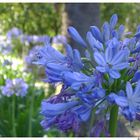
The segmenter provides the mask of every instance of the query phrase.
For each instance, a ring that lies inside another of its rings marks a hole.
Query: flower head
[[[14,94],[17,96],[21,96],[22,97],[26,95],[27,93],[28,86],[24,81],[24,80],[20,78],[17,78],[13,80],[7,79],[6,81],[6,85],[2,87],[1,86],[2,93],[4,96],[8,96],[9,97],[13,95]]]
[[[108,95],[114,97],[112,98],[117,105],[122,109],[122,112],[127,119],[131,121],[135,119],[136,119],[136,114],[140,112],[140,82],[137,83],[139,84],[137,84],[135,89],[133,91],[132,85],[128,82],[127,81],[126,88],[126,96],[121,96],[114,94],[112,94]]]
[[[125,58],[128,54],[128,51],[126,50],[121,50],[114,54],[113,50],[114,50],[112,46],[108,46],[106,49],[104,54],[100,52],[98,52],[98,51],[94,53],[94,58],[96,62],[98,65],[97,67],[96,65],[96,70],[100,71],[102,73],[108,73],[112,78],[116,79],[120,78],[121,75],[120,75],[119,71],[124,69],[127,68],[128,68],[129,64]]]

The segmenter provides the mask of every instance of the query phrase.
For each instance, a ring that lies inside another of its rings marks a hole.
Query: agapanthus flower
[[[66,37],[61,35],[56,35],[58,36],[54,36],[52,40],[52,44],[62,45],[66,43],[67,41]]]
[[[35,44],[38,43],[39,44],[40,43],[45,44],[47,42],[49,42],[47,41],[51,38],[50,37],[45,35],[41,36],[33,35],[24,35],[20,38],[22,43],[26,43],[26,42],[30,44],[31,43]]]
[[[78,43],[85,48],[87,45],[86,43],[78,32],[74,27],[70,26],[68,29],[68,32],[69,34],[72,38],[74,40]]]
[[[22,30],[19,29],[15,27],[14,27],[8,31],[6,36],[7,36],[8,39],[16,38],[23,34]]]
[[[86,40],[81,36],[75,28],[71,26],[68,28],[68,32],[72,39],[80,45],[85,52],[85,56],[81,56],[80,51],[72,48],[69,44],[62,39],[63,45],[65,48],[65,52],[64,54],[59,51],[51,46],[50,40],[46,41],[45,45],[37,48],[32,51],[29,56],[31,64],[41,65],[44,69],[46,74],[44,81],[56,86],[59,82],[63,85],[60,93],[42,102],[41,113],[44,117],[43,121],[41,123],[42,127],[46,130],[52,127],[56,127],[60,130],[67,132],[72,129],[75,134],[81,130],[82,124],[86,124],[84,126],[87,131],[84,135],[93,136],[101,136],[103,131],[105,136],[114,136],[110,130],[110,125],[113,125],[111,118],[115,119],[115,117],[112,117],[112,110],[114,110],[114,106],[119,107],[120,115],[124,115],[127,120],[132,121],[139,119],[140,109],[139,95],[140,91],[140,81],[139,83],[140,75],[139,69],[140,65],[140,42],[140,27],[138,27],[136,34],[133,36],[129,37],[130,32],[126,33],[124,25],[117,26],[118,17],[115,13],[110,19],[110,21],[104,23],[101,29],[95,26],[91,26],[89,31],[87,31]],[[92,128],[88,125],[91,123],[92,125],[94,119],[98,121]],[[106,124],[102,121],[102,117],[104,117]],[[132,86],[136,86],[135,90],[133,90]],[[126,84],[126,92],[124,91]],[[105,130],[109,127],[109,131]],[[116,120],[113,122],[117,124]],[[131,81],[134,84],[130,84]],[[117,115],[117,109],[115,109]],[[111,121],[108,125],[108,121]]]
[[[78,90],[83,87],[86,86],[91,85],[89,86],[94,85],[95,80],[94,77],[90,77],[82,73],[74,72],[64,72],[63,74],[63,78],[66,85],[70,86],[72,89],[77,90]]]
[[[136,114],[140,112],[140,81],[139,81],[136,86],[134,90],[133,91],[132,85],[128,82],[127,81],[126,88],[126,96],[121,96],[114,94],[112,94],[108,95],[114,97],[112,98],[114,101],[122,110],[123,115],[129,120],[132,121],[135,119],[136,119]]]
[[[12,80],[8,79],[6,81],[6,85],[1,87],[2,94],[5,96],[9,97],[15,94],[17,96],[21,96],[22,97],[26,96],[28,88],[28,86],[23,79],[19,78],[17,78]]]
[[[108,46],[105,51],[105,54],[99,52],[95,52],[94,54],[94,58],[96,62],[98,65],[97,67],[96,65],[96,70],[97,70],[103,73],[108,73],[111,77],[116,79],[120,78],[121,75],[120,75],[119,71],[124,69],[127,68],[128,68],[129,64],[125,59],[125,58],[128,53],[128,51],[126,50],[122,50],[118,51],[114,56],[113,53],[113,48],[110,46]]]
[[[105,43],[114,37],[115,37],[115,38],[120,40],[121,39],[124,34],[125,36],[124,31],[125,27],[122,25],[119,26],[118,30],[115,29],[115,28],[117,24],[118,18],[116,14],[115,14],[110,18],[110,22],[109,23],[107,22],[104,23],[102,27],[102,31],[101,32],[99,28],[95,26],[91,26],[90,29],[92,34],[95,39],[102,43]]]
[[[55,125],[63,131],[68,131],[70,129],[74,128],[76,132],[77,130],[78,132],[77,128],[79,124],[78,121],[78,119],[76,119],[76,113],[74,116],[74,112],[71,112],[71,108],[72,108],[80,103],[79,102],[75,100],[76,101],[69,101],[67,100],[71,99],[71,94],[70,96],[66,94],[66,97],[65,94],[61,93],[62,94],[63,94],[62,96],[60,95],[57,96],[57,98],[53,98],[53,97],[48,100],[43,100],[42,102],[41,113],[44,117],[44,119],[41,123],[41,124],[46,130],[50,128],[51,126]],[[75,124],[78,123],[77,125]]]

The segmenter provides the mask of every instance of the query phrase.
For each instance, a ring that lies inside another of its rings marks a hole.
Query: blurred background
[[[68,134],[64,134],[54,128],[46,132],[41,128],[40,123],[42,116],[39,114],[40,110],[40,106],[42,99],[48,98],[48,97],[58,93],[61,87],[54,88],[54,87],[43,82],[42,80],[44,77],[44,71],[41,69],[28,63],[26,58],[29,54],[30,50],[35,47],[43,45],[45,39],[50,35],[52,45],[57,49],[63,52],[63,44],[60,39],[68,40],[68,42],[73,46],[71,47],[80,49],[80,46],[71,41],[67,33],[67,27],[71,25],[75,27],[84,38],[86,37],[86,33],[89,29],[90,26],[95,25],[99,27],[104,23],[102,22],[108,21],[112,14],[118,14],[119,20],[119,24],[124,24],[126,28],[126,31],[135,32],[137,27],[140,23],[140,4],[136,3],[96,3],[84,4],[80,3],[74,4],[61,4],[53,3],[55,4],[43,3],[0,3],[0,69],[0,86],[5,85],[6,79],[23,78],[29,86],[28,93],[25,98],[16,97],[16,118],[15,122],[16,130],[16,136],[30,136],[34,137],[41,136],[73,136],[72,132]],[[10,114],[12,98],[10,97],[6,97],[0,94],[0,136],[13,136],[12,131],[11,112]],[[139,136],[140,132],[140,126],[135,124],[133,126],[121,119],[118,125],[119,125],[118,136]]]

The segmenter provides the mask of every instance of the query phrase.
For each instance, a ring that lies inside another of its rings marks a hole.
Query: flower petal
[[[111,64],[115,65],[116,64],[120,63],[122,60],[123,62],[123,60],[128,53],[127,51],[123,50],[122,50],[118,52],[114,57],[111,62]]]
[[[103,73],[107,71],[106,70],[105,67],[99,66],[97,66],[96,69],[97,70]]]
[[[137,93],[137,98],[139,96],[140,98],[140,81],[138,81],[137,86],[136,86],[134,94],[136,95]]]
[[[86,47],[87,46],[85,42],[78,32],[74,27],[70,26],[68,29],[68,31],[73,40],[74,40],[78,43],[81,44],[85,49]]]
[[[102,27],[103,29],[103,37],[104,41],[108,41],[110,38],[110,27],[108,23],[109,22],[105,22]]]
[[[128,102],[126,98],[125,97],[117,96],[116,95],[115,102],[116,104],[121,107],[127,107],[128,106]]]
[[[140,80],[140,71],[137,71],[134,75],[131,82],[138,82],[136,81]]]
[[[128,98],[132,98],[133,94],[132,84],[131,86],[130,82],[127,82],[126,87],[126,93]]]
[[[121,77],[119,76],[121,76],[119,72],[115,70],[111,70],[110,69],[109,74],[112,78],[117,79]]]
[[[89,33],[88,31],[87,36],[87,40],[92,49],[95,50],[95,48],[100,49],[98,50],[103,50],[104,49],[102,43],[95,39],[90,31]]]
[[[95,52],[94,54],[94,58],[97,64],[103,66],[107,65],[106,64],[104,57],[98,52]]]
[[[138,32],[134,35],[134,37],[139,38],[140,36],[140,31]]]
[[[89,118],[91,113],[91,108],[87,106],[81,105],[79,106],[78,106],[74,108],[73,109],[74,112],[77,113],[78,116],[80,120],[86,122],[84,121],[88,121]]]
[[[92,35],[99,41],[102,42],[102,36],[100,31],[98,27],[94,26],[92,26],[90,27]]]
[[[54,104],[46,102],[48,101],[43,100],[41,106],[42,106],[41,110],[42,108],[41,113],[42,114],[46,116],[54,116],[62,113],[68,109],[77,105],[78,103],[79,102],[75,101],[64,103],[60,103]]]
[[[111,18],[110,19],[110,26],[112,30],[116,25],[118,20],[117,14],[113,14]]]
[[[112,66],[114,67],[111,67],[115,70],[121,70],[128,67],[130,65],[126,62],[122,63]]]
[[[106,48],[105,54],[105,58],[107,63],[110,63],[111,59],[112,61],[113,53],[113,48],[109,46]]]

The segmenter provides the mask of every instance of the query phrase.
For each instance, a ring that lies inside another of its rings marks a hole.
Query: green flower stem
[[[33,117],[34,103],[35,93],[34,92],[36,80],[36,76],[35,76],[33,78],[33,89],[31,94],[30,103],[31,101],[30,107],[29,118],[29,122],[28,135],[30,138],[32,135],[32,121]],[[38,71],[38,69],[35,69],[33,72],[35,73],[33,74],[37,75]]]
[[[15,96],[13,94],[12,101],[12,136],[15,137],[16,137],[16,126],[15,113],[16,113],[15,110]]]
[[[28,134],[30,138],[32,135],[32,118],[33,112],[34,106],[33,108],[34,104],[34,93],[32,91],[31,100],[30,108],[29,119],[29,129]]]
[[[118,111],[118,107],[119,106],[115,105],[111,108],[110,114],[109,127],[109,132],[111,137],[115,137],[116,135],[117,129],[117,125]]]

